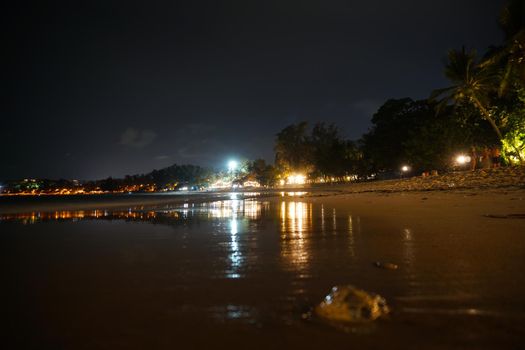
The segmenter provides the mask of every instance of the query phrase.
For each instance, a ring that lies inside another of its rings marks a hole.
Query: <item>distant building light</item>
[[[287,179],[286,183],[290,185],[298,185],[305,184],[306,180],[306,176],[302,174],[291,174]]]
[[[211,184],[210,184],[209,188],[212,189],[218,189],[231,188],[232,186],[232,182],[230,181],[223,180],[219,180],[215,182]]]
[[[256,181],[248,180],[250,181],[246,181],[243,183],[243,187],[260,187],[260,183]]]

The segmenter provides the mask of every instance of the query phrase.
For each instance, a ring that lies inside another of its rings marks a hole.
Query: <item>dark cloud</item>
[[[157,160],[162,161],[167,160],[171,158],[171,156],[167,155],[159,155],[154,158]]]
[[[127,128],[121,135],[120,140],[120,144],[123,145],[132,147],[137,148],[142,148],[152,143],[156,139],[157,135],[154,131],[147,129],[143,129],[143,130],[131,128]]]

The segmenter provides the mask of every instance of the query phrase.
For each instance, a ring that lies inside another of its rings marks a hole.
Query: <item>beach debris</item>
[[[389,270],[394,270],[398,269],[398,265],[390,262],[383,262],[378,261],[374,262],[374,264],[375,267]]]
[[[365,323],[373,321],[389,313],[389,309],[384,298],[380,296],[357,288],[351,285],[334,286],[331,291],[313,310],[313,314],[323,320],[331,322],[354,323]]]

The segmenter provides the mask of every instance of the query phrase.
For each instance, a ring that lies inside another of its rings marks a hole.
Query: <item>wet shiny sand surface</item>
[[[151,210],[104,211],[100,210],[0,215],[2,278],[3,342],[13,348],[56,349],[162,349],[185,348],[314,348],[449,349],[519,349],[525,339],[525,285],[523,276],[525,251],[524,220],[507,221],[500,230],[495,219],[480,217],[468,224],[454,223],[438,226],[409,215],[400,220],[385,219],[379,212],[364,214],[347,206],[325,204],[322,199],[312,200],[286,197],[282,199],[225,200],[212,203]],[[305,321],[300,316],[325,296],[333,285],[348,283],[384,296],[393,310],[389,318],[343,331],[316,321]],[[374,266],[375,261],[391,262],[400,266],[397,270],[384,270]]]

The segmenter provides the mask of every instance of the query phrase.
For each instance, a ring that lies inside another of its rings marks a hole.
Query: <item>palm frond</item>
[[[430,101],[433,102],[439,103],[440,100],[446,99],[450,100],[451,97],[449,93],[454,92],[457,88],[457,86],[452,86],[450,87],[433,90],[429,98]],[[449,96],[442,96],[444,95],[448,94],[447,95]]]
[[[471,76],[473,67],[475,63],[476,52],[474,51],[467,52],[464,46],[461,50],[450,50],[448,54],[448,59],[445,64],[445,74],[450,81],[455,82],[459,82],[463,81]]]

